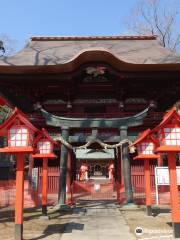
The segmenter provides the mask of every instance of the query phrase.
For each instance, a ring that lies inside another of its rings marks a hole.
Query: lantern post
[[[15,240],[22,240],[23,234],[23,215],[24,193],[24,155],[33,153],[33,148],[32,144],[34,133],[38,131],[28,120],[25,114],[20,111],[17,107],[13,112],[11,116],[0,126],[0,136],[7,137],[7,146],[3,148],[0,148],[0,153],[15,154],[16,156],[16,189],[15,212]]]
[[[32,155],[33,158],[42,159],[43,161],[43,167],[42,186],[42,214],[41,218],[45,219],[49,219],[48,215],[47,214],[47,197],[48,179],[48,159],[58,158],[57,157],[53,152],[53,150],[55,143],[55,141],[49,136],[48,132],[44,129],[42,129],[42,130],[38,135],[34,141],[34,148],[36,149],[36,153]]]
[[[169,178],[170,184],[171,208],[172,206],[172,219],[174,235],[175,238],[180,238],[180,210],[179,206],[178,185],[177,181],[176,160],[176,154],[180,152],[180,116],[177,111],[175,107],[173,107],[164,117],[161,123],[153,129],[153,131],[156,136],[159,140],[159,145],[160,145],[157,149],[156,147],[156,152],[161,153],[167,153],[168,157]]]
[[[149,129],[147,129],[147,130],[141,133],[137,139],[132,145],[136,146],[137,148],[138,155],[135,157],[134,156],[134,160],[138,159],[140,160],[144,160],[144,164],[145,180],[145,184],[146,202],[146,211],[148,216],[151,216],[152,214],[152,209],[151,205],[152,205],[151,197],[151,193],[150,174],[150,165],[149,163],[151,159],[158,159],[159,157],[159,155],[155,154],[154,153],[155,148],[158,146],[158,142],[155,140],[151,134],[151,130]]]

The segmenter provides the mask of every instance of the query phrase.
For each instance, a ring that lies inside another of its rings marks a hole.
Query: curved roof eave
[[[125,62],[126,61],[121,60],[116,56],[110,52],[105,50],[101,50],[97,49],[98,50],[85,50],[78,54],[72,59],[70,61],[63,64],[43,65],[15,65],[11,64],[7,65],[0,65],[0,74],[30,74],[51,73],[55,73],[53,74],[61,73],[65,73],[76,70],[79,66],[87,62],[98,61],[106,62],[112,66],[116,69],[120,71],[154,71],[154,72],[159,71],[180,71],[180,63],[151,63],[141,64]]]

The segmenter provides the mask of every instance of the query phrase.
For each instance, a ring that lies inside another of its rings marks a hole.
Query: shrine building
[[[60,178],[57,178],[59,195],[59,204],[65,204],[69,198],[69,194],[73,194],[74,199],[99,199],[117,199],[120,192],[120,188],[124,189],[124,198],[126,202],[134,202],[133,194],[139,186],[133,179],[133,169],[143,164],[137,160],[132,161],[132,154],[128,146],[130,142],[137,138],[138,134],[148,128],[152,128],[160,122],[165,112],[173,106],[180,108],[180,55],[161,46],[155,36],[114,36],[80,37],[35,37],[31,38],[25,48],[14,55],[0,58],[0,96],[10,108],[18,107],[23,112],[28,115],[30,121],[39,129],[45,128],[54,140],[60,142],[54,151],[59,158],[49,160],[49,167],[60,167]],[[30,176],[33,168],[42,166],[41,160],[30,158],[29,166]],[[157,160],[152,160],[151,165],[160,166],[167,164],[163,157]],[[78,188],[85,192],[78,195]],[[82,182],[84,187],[92,190],[82,190]],[[114,190],[115,183],[119,190]],[[74,188],[71,187],[76,184]]]

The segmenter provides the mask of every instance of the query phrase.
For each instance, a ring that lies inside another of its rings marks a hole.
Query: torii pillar
[[[127,204],[135,202],[133,200],[133,192],[132,188],[131,173],[130,160],[129,147],[128,143],[124,143],[122,146],[122,156],[123,168],[124,182],[125,190],[126,202]],[[127,133],[127,126],[121,126],[120,129],[121,140],[127,139],[128,138]]]
[[[58,202],[60,209],[64,210],[62,209],[66,208],[66,183],[67,167],[68,155],[68,151],[67,147],[63,144],[61,144],[60,164],[60,169],[59,186]],[[62,138],[66,141],[68,141],[69,137],[69,128],[67,127],[63,127],[61,128],[61,132]]]

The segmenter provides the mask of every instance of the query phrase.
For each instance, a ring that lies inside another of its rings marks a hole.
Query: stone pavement
[[[119,239],[126,240],[131,240],[136,239],[134,235],[129,232],[129,228],[121,214],[116,204],[111,202],[99,201],[93,202],[85,202],[83,205],[82,203],[74,209],[74,213],[73,213],[70,221],[67,225],[64,232],[59,240],[121,240]]]

